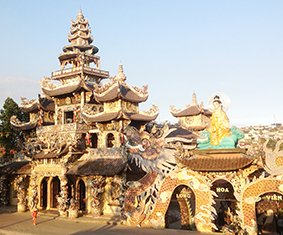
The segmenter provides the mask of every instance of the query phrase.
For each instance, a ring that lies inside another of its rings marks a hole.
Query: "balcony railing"
[[[109,77],[109,72],[107,71],[101,70],[96,68],[92,68],[88,66],[81,66],[79,67],[68,68],[66,69],[60,70],[53,72],[52,71],[51,77],[52,75],[52,79],[59,79],[65,76],[69,76],[77,74],[84,72],[91,75],[102,77]]]
[[[88,154],[90,159],[97,158],[102,158],[115,159],[119,158],[118,159],[122,158],[122,153],[121,148],[117,147],[113,147],[115,148],[88,148]]]
[[[88,126],[84,124],[72,123],[65,123],[67,124],[54,125],[46,126],[42,126],[38,128],[37,129],[37,133],[46,133],[51,132],[55,133],[62,132],[85,132],[89,130],[89,128]]]

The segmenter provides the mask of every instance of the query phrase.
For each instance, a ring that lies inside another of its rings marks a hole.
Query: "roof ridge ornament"
[[[123,66],[121,63],[118,68],[118,73],[115,77],[114,80],[124,82],[126,79],[126,75],[125,75],[123,70]]]
[[[190,105],[194,105],[197,106],[197,97],[195,92],[193,92],[192,97],[192,104]]]
[[[85,18],[84,17],[82,10],[81,8],[78,12],[77,16],[76,21],[78,21]]]

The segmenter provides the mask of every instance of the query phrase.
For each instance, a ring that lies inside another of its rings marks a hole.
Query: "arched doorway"
[[[236,206],[237,202],[235,197],[234,194],[234,189],[231,183],[223,179],[219,179],[219,180],[214,181],[212,185],[211,190],[215,192],[217,196],[214,196],[215,205],[214,206],[217,212],[216,217],[215,215],[214,223],[217,227],[217,231],[221,231],[223,227],[223,226],[227,225],[231,223],[231,216],[236,214]]]
[[[79,210],[84,211],[85,211],[86,207],[86,189],[85,184],[83,180],[79,180],[78,185],[78,198],[79,206]]]
[[[51,192],[50,196],[51,196],[50,204],[50,208],[57,208],[58,203],[57,198],[58,194],[59,196],[60,188],[60,181],[58,177],[57,176],[53,178],[51,182],[51,188],[50,186]]]
[[[279,193],[275,192],[269,192],[262,194],[259,198],[261,199],[255,204],[256,210],[256,218],[259,232],[262,232],[268,234],[276,234],[276,228],[277,220],[282,217],[283,217],[283,195]]]
[[[166,212],[165,217],[165,228],[180,229],[194,230],[195,226],[193,222],[193,218],[195,214],[195,196],[193,192],[189,187],[184,185],[179,185],[181,186],[176,187],[171,197],[170,203]]]
[[[256,235],[258,231],[255,231],[254,222],[255,221],[257,220],[256,215],[256,202],[250,203],[252,202],[248,199],[251,198],[260,199],[261,195],[263,195],[269,192],[275,192],[281,195],[283,191],[282,188],[282,180],[280,180],[272,178],[262,178],[264,179],[259,179],[252,183],[246,188],[242,194],[242,200],[240,206],[240,208],[243,212],[243,226],[247,231],[248,233],[252,235]]]
[[[47,204],[48,188],[48,178],[44,177],[41,182],[40,187],[40,206],[42,209],[46,209],[47,208]]]

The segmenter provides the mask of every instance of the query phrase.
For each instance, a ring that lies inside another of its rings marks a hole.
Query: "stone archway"
[[[193,230],[194,228],[193,218],[195,213],[195,196],[193,192],[188,186],[184,185],[181,185],[177,186],[172,194],[168,208],[165,215],[165,228],[184,229],[189,230]]]
[[[256,212],[256,216],[258,227],[258,231],[259,229],[263,233],[274,234],[277,230],[277,219],[281,219],[282,215],[283,203],[283,192],[281,193],[272,192],[272,193],[269,192],[264,194],[260,195],[260,200],[256,202],[255,206]],[[258,225],[260,224],[261,226]]]
[[[254,182],[247,186],[242,195],[241,208],[242,213],[243,217],[243,225],[244,229],[246,229],[249,234],[253,235],[257,234],[256,212],[256,202],[260,200],[260,196],[267,193],[272,192],[276,193],[283,194],[283,181],[270,178],[268,179],[269,178],[265,179],[261,179]]]
[[[81,178],[77,183],[77,198],[79,205],[79,210],[84,211],[86,210],[86,188],[85,183]]]
[[[167,176],[163,182],[160,188],[158,197],[161,199],[157,201],[151,214],[147,220],[143,222],[145,226],[150,224],[153,227],[158,227],[165,228],[165,215],[169,205],[172,194],[177,187],[181,185],[184,185],[192,189],[195,196],[195,211],[194,222],[197,230],[201,232],[211,232],[213,227],[212,221],[211,210],[213,199],[212,193],[210,189],[211,184],[205,181],[198,173],[184,169],[180,169],[175,172],[171,172],[170,176]]]
[[[231,216],[236,214],[236,209],[237,201],[234,195],[234,188],[232,184],[228,179],[224,178],[218,178],[212,182],[212,186],[211,189],[215,194],[214,198],[213,196],[215,202],[214,207],[217,212],[214,221],[216,228],[217,231],[221,231],[222,229],[225,225],[229,225],[231,222]]]

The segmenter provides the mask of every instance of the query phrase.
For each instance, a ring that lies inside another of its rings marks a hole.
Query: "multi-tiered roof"
[[[120,65],[117,76],[112,77],[106,84],[100,84],[103,79],[109,78],[109,72],[100,69],[100,57],[96,55],[98,48],[91,44],[93,40],[90,27],[81,10],[80,10],[75,20],[71,22],[70,32],[67,40],[71,43],[63,48],[63,52],[59,57],[61,69],[52,73],[50,77],[45,77],[41,82],[41,86],[43,93],[43,98],[31,100],[24,99],[21,106],[24,112],[33,113],[32,123],[21,123],[17,118],[12,119],[12,124],[19,129],[31,129],[36,126],[39,116],[39,110],[56,112],[54,111],[54,100],[58,106],[59,99],[70,96],[75,93],[86,92],[90,92],[86,99],[81,98],[82,118],[89,124],[97,122],[105,122],[119,119],[123,119],[147,122],[155,119],[159,113],[155,106],[146,112],[139,112],[138,108],[138,104],[147,100],[148,96],[147,85],[141,88],[133,87],[126,83],[126,77],[123,71],[122,65]],[[112,106],[108,103],[121,102],[113,109],[109,109],[104,106]],[[91,98],[91,103],[96,103],[89,110],[89,106],[83,107]],[[48,110],[44,107],[48,105]]]
[[[46,97],[42,97],[40,96],[36,99],[29,100],[25,98],[22,98],[22,102],[19,106],[22,110],[23,112],[28,113],[29,113],[29,122],[22,122],[18,120],[16,116],[12,116],[10,121],[13,127],[20,130],[31,130],[35,128],[39,125],[48,124],[54,124],[54,117],[55,105],[52,99]],[[45,117],[44,119],[44,115],[45,113]]]
[[[61,70],[53,72],[50,78],[44,78],[41,83],[42,89],[45,94],[51,97],[55,97],[64,95],[81,90],[89,91],[93,90],[93,83],[99,83],[101,80],[109,77],[109,72],[100,69],[100,57],[96,55],[98,48],[91,44],[93,40],[88,22],[84,17],[81,10],[79,11],[76,20],[71,23],[70,33],[67,40],[71,43],[63,48],[63,53],[59,57]],[[60,81],[62,84],[56,84],[51,81]]]
[[[31,100],[23,99],[21,107],[24,111],[30,114],[30,122],[26,123],[22,123],[15,116],[11,120],[11,124],[16,128],[24,130],[33,129],[40,125],[36,130],[37,137],[46,149],[41,152],[41,158],[47,158],[51,156],[62,156],[61,152],[65,154],[71,149],[77,149],[78,143],[78,139],[83,140],[86,135],[99,136],[96,148],[109,148],[106,143],[109,134],[113,135],[115,141],[111,140],[114,144],[113,148],[119,148],[121,144],[119,140],[119,136],[124,128],[128,125],[140,126],[155,119],[158,114],[158,109],[154,105],[149,111],[143,112],[139,112],[139,103],[147,101],[148,95],[147,85],[140,88],[129,85],[126,81],[126,77],[123,71],[123,65],[119,66],[118,74],[113,77],[109,77],[109,72],[100,69],[100,57],[96,55],[98,48],[92,44],[93,40],[88,22],[84,17],[80,10],[75,20],[71,22],[71,28],[68,37],[69,44],[63,48],[63,52],[59,56],[59,60],[61,69],[52,73],[50,77],[45,77],[41,82],[41,86],[43,93],[38,99]],[[64,144],[65,151],[61,151]]]
[[[99,103],[105,103],[105,108],[98,110],[91,110],[87,109],[83,110],[82,114],[83,118],[87,123],[103,122],[114,120],[123,119],[137,121],[147,122],[156,119],[158,114],[158,110],[156,106],[153,106],[149,111],[145,112],[139,112],[138,108],[138,104],[147,100],[148,94],[147,85],[141,88],[134,87],[126,83],[126,77],[123,71],[122,65],[120,65],[119,70],[117,76],[109,79],[111,80],[107,83],[102,85],[94,85],[93,96],[95,101]]]
[[[192,98],[192,100],[191,104],[190,104],[185,107],[181,109],[178,109],[173,106],[171,106],[171,113],[174,117],[178,118],[180,126],[186,129],[200,131],[198,130],[203,130],[208,126],[209,122],[209,117],[211,116],[211,112],[206,109],[204,109],[203,104],[198,104],[197,100],[196,95],[197,94],[193,93]]]

